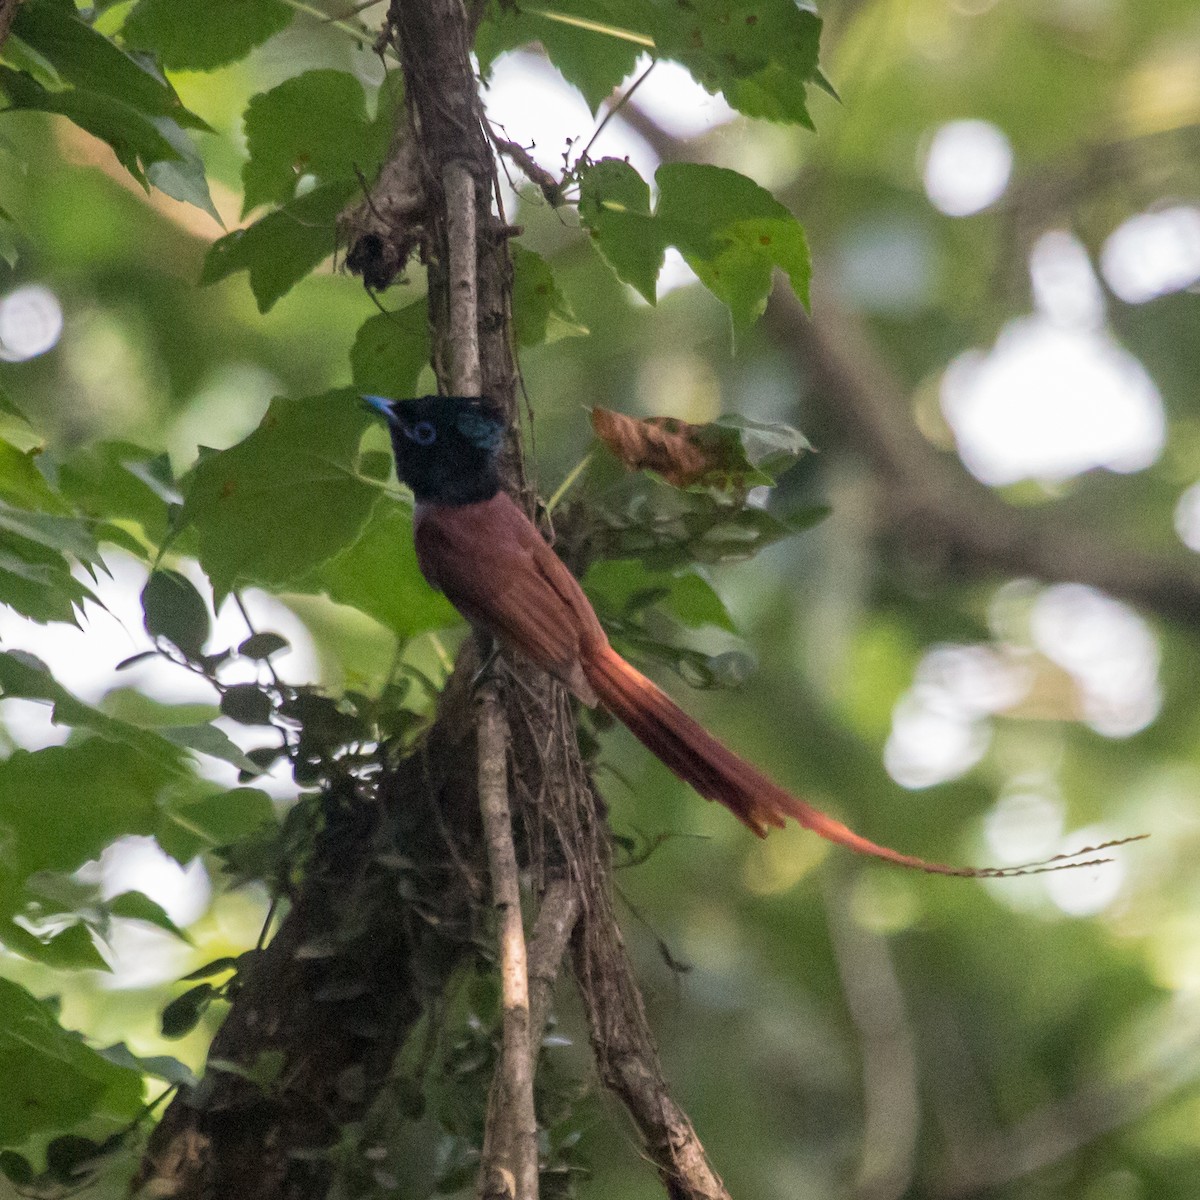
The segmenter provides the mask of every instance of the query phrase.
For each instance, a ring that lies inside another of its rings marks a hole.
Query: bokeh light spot
[[[1063,912],[1071,916],[1091,916],[1108,907],[1118,896],[1125,878],[1125,867],[1122,859],[1116,858],[1102,865],[1052,872],[1042,876],[1050,899]],[[1059,848],[1060,852],[1073,852],[1084,846],[1100,844],[1113,836],[1110,831],[1096,828],[1087,828],[1074,831],[1062,839]]]
[[[1129,304],[1142,303],[1189,287],[1200,281],[1200,208],[1182,205],[1136,215],[1123,222],[1106,240],[1101,255],[1101,270],[1114,293]]]
[[[63,312],[57,296],[48,288],[38,283],[19,287],[0,300],[0,360],[11,362],[25,361],[45,353],[57,344],[63,330]]]
[[[1033,605],[1030,629],[1037,649],[1073,676],[1079,689],[1085,722],[1098,732],[1109,737],[1127,737],[1145,728],[1158,714],[1162,698],[1158,675],[1160,653],[1157,640],[1144,620],[1129,607],[1095,589],[1078,583],[1048,587]]]
[[[1174,524],[1176,532],[1180,539],[1189,549],[1200,553],[1200,482],[1186,489],[1181,495],[1176,505],[1174,515]]]
[[[1052,230],[1042,235],[1031,250],[1029,264],[1032,290],[1037,309],[1056,324],[1069,327],[1098,328],[1103,324],[1105,313],[1104,297],[1085,246],[1072,234],[1061,230]]]
[[[1165,440],[1165,417],[1160,393],[1140,362],[1100,330],[1061,327],[1043,316],[1033,316],[1009,323],[988,353],[971,350],[954,359],[942,377],[941,392],[942,409],[953,430],[963,462],[982,481],[996,487],[1029,478],[1058,481],[1100,466],[1123,474],[1144,469],[1159,459]]]
[[[972,119],[952,121],[940,127],[933,135],[926,154],[923,173],[924,186],[929,200],[940,211],[950,216],[961,217],[974,214],[995,203],[1006,190],[1012,170],[1013,154],[1009,140],[999,128],[990,122]]]

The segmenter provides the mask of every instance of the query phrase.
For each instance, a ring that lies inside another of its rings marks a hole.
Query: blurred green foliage
[[[629,930],[670,1079],[735,1197],[1191,1199],[1200,1189],[1196,836],[1198,647],[1194,629],[1151,616],[1091,652],[1101,668],[1144,634],[1156,714],[1119,737],[1088,716],[1085,683],[1037,632],[1045,588],[891,543],[874,446],[772,309],[759,321],[771,284],[807,299],[811,251],[815,325],[847,311],[921,442],[971,490],[936,392],[946,366],[1034,309],[1029,257],[1046,231],[1070,230],[1093,269],[1107,335],[1144,365],[1163,400],[1168,437],[1160,458],[1134,475],[1098,471],[1008,488],[1010,507],[1179,561],[1175,504],[1200,475],[1200,295],[1184,287],[1139,304],[1122,301],[1098,266],[1111,233],[1138,212],[1200,200],[1200,23],[1188,0],[827,0],[820,20],[786,0],[564,2],[488,8],[477,46],[484,76],[504,51],[533,42],[596,111],[652,44],[740,114],[684,143],[633,96],[625,116],[664,160],[652,180],[618,157],[574,160],[564,208],[517,179],[514,324],[532,409],[534,466],[547,495],[587,460],[553,514],[597,559],[585,581],[618,646],[643,663],[671,666],[683,703],[773,775],[876,839],[931,858],[993,862],[1008,830],[1034,848],[1150,830],[1154,838],[1125,852],[1108,899],[1104,874],[980,883],[926,879],[852,861],[793,828],[758,843],[719,808],[702,804],[621,731],[598,728],[597,772],[634,865],[621,873]],[[278,0],[200,5],[150,0],[78,9],[66,0],[25,0],[0,55],[0,305],[27,284],[49,288],[64,317],[60,337],[29,358],[0,342],[0,723],[0,942],[0,1169],[8,1180],[119,1195],[135,1164],[143,1102],[192,1080],[269,902],[303,866],[321,783],[369,768],[380,742],[410,747],[427,719],[460,626],[416,570],[409,504],[391,479],[386,438],[354,399],[359,390],[409,394],[431,386],[422,273],[373,300],[336,268],[336,216],[384,157],[400,89],[361,17]],[[436,1063],[407,1048],[370,1127],[339,1148],[339,1195],[423,1195],[470,1186],[498,1000],[475,973],[452,995]],[[774,463],[765,498],[629,475],[592,444],[585,408],[651,415],[802,428],[818,451]],[[589,1069],[583,1020],[566,987],[543,1071],[548,1193],[635,1200],[661,1194]],[[926,736],[982,738],[974,758],[925,787],[901,787],[886,767],[904,712],[983,661],[1019,672],[1024,688]],[[935,130],[963,117],[993,122],[1013,148],[1012,180],[990,208],[954,219],[929,203],[921,168]],[[207,912],[184,922],[135,887],[107,894],[94,867],[111,842],[150,836],[180,865],[202,856],[217,884]],[[109,572],[139,580],[137,614],[94,687],[70,686],[33,652],[31,628],[79,625],[102,640]],[[284,633],[239,621],[265,591],[313,643],[303,676]],[[655,298],[666,248],[676,247],[701,281]],[[157,930],[137,970],[128,930]],[[32,703],[53,716],[27,733]]]

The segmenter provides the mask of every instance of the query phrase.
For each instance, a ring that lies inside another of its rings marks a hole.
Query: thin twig
[[[348,20],[328,14],[316,6],[300,0],[283,0],[286,4],[295,10],[344,33],[362,43],[370,45],[374,40],[374,33],[364,25],[357,25]]]
[[[513,160],[527,178],[537,186],[548,203],[554,208],[563,203],[563,182],[537,163],[526,149],[519,143],[496,134],[489,123],[486,127],[490,139],[499,153]]]
[[[650,63],[625,92],[608,110],[597,126],[591,137],[578,157],[579,162],[586,160],[591,149],[609,123],[628,103],[636,91],[647,78],[657,64],[658,59],[652,59]]]
[[[602,890],[590,894],[573,944],[574,966],[591,1033],[591,1040],[601,1078],[625,1106],[643,1138],[645,1152],[655,1163],[670,1200],[730,1200],[728,1191],[714,1169],[686,1113],[674,1099],[664,1077],[641,996],[608,902],[608,878],[596,879]]]
[[[547,517],[551,514],[565,495],[576,482],[591,462],[594,456],[593,452],[589,451],[571,470],[565,477],[556,490],[546,502],[544,507]]]

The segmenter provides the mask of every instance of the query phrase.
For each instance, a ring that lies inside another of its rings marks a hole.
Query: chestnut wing
[[[575,686],[582,680],[578,665],[582,648],[607,640],[592,609],[572,575],[542,539],[533,525],[506,495],[500,494],[488,501],[465,506],[431,506],[418,512],[414,532],[419,562],[425,575],[466,618],[563,680],[584,699],[590,700],[590,688]]]

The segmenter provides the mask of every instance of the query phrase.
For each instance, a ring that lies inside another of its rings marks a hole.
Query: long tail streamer
[[[1148,836],[1140,835],[1114,840],[1034,862],[1004,867],[961,867],[931,862],[875,843],[778,786],[722,744],[682,710],[662,691],[608,645],[583,659],[584,674],[604,706],[677,776],[706,798],[723,804],[760,837],[771,827],[782,827],[789,817],[825,839],[858,853],[911,869],[939,875],[980,878],[1002,878],[1093,866],[1112,861],[1103,852]]]

